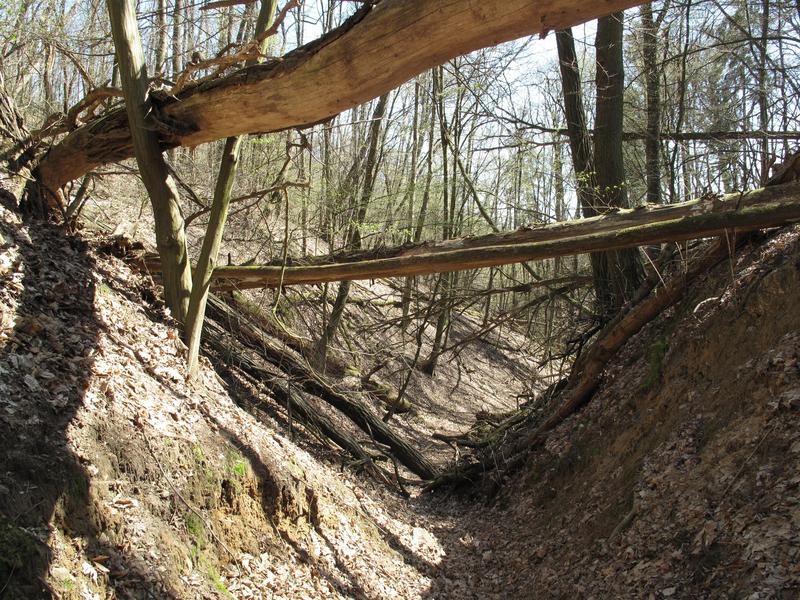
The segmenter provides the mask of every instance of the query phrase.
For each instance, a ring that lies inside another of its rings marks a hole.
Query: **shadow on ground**
[[[70,428],[81,426],[80,413],[89,386],[100,327],[94,308],[95,286],[92,271],[94,260],[85,241],[64,235],[58,227],[43,223],[31,223],[27,229],[2,221],[2,253],[18,252],[12,267],[0,273],[0,292],[4,310],[16,303],[12,317],[3,322],[14,322],[13,329],[0,345],[0,599],[67,597],[81,593],[68,569],[55,563],[53,537],[62,537],[72,547],[90,556],[107,555],[110,583],[124,598],[174,598],[148,569],[128,557],[123,550],[113,543],[90,499],[90,477],[78,456],[70,449]],[[76,563],[71,570],[79,573],[81,566]]]

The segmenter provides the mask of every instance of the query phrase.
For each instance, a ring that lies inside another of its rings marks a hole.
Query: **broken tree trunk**
[[[711,196],[680,204],[622,210],[607,215],[513,232],[451,241],[438,244],[410,246],[374,253],[365,253],[347,256],[347,262],[294,266],[273,265],[235,266],[218,267],[214,273],[214,279],[222,279],[239,288],[318,283],[330,281],[418,275],[502,265],[566,255],[715,236],[727,233],[731,234],[800,221],[800,183],[792,183],[722,197]]]
[[[163,132],[162,147],[191,146],[240,134],[274,131],[317,123],[391,90],[417,74],[458,55],[531,34],[543,34],[639,4],[642,0],[607,0],[602,2],[581,0],[486,0],[477,3],[458,0],[383,0],[377,4],[365,3],[345,25],[279,59],[242,69],[226,77],[185,88],[176,99],[165,97],[154,112]],[[131,135],[124,112],[116,110],[72,132],[43,158],[38,169],[39,182],[52,193],[99,165],[134,156]]]

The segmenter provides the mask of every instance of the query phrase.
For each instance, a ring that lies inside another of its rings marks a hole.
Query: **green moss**
[[[208,545],[208,540],[205,529],[205,525],[202,519],[194,512],[188,512],[184,518],[184,522],[187,532],[192,539],[193,543],[192,553],[194,560],[198,558],[200,552]]]
[[[192,454],[197,467],[198,472],[203,473],[207,482],[210,484],[214,484],[217,479],[215,471],[211,466],[201,447],[196,445],[192,447]]]
[[[230,450],[226,456],[226,469],[229,475],[235,480],[243,480],[247,475],[247,463],[242,454],[235,450]]]
[[[206,571],[207,575],[217,591],[221,593],[224,597],[233,599],[234,597],[227,588],[223,582],[219,574],[214,566],[210,564],[206,564]]]
[[[32,557],[38,557],[38,549],[34,540],[25,530],[6,522],[0,522],[0,580],[8,581],[13,573],[30,565]]]
[[[206,458],[201,447],[196,445],[192,447],[192,454],[194,458],[196,463],[201,464],[206,464]]]
[[[666,338],[660,338],[653,343],[649,349],[647,354],[648,366],[648,371],[641,388],[642,392],[649,392],[660,382],[664,359],[669,346]]]

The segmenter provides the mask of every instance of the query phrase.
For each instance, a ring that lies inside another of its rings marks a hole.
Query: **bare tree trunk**
[[[597,95],[595,133],[595,155],[596,181],[598,192],[598,208],[626,208],[628,204],[625,180],[622,143],[623,121],[624,66],[623,61],[623,23],[624,13],[618,12],[598,20],[596,43],[597,61],[596,75]],[[639,286],[641,277],[638,251],[631,249],[603,253],[603,260],[596,278],[599,284],[596,290],[601,319],[609,318],[621,308]]]
[[[181,321],[185,318],[191,290],[191,273],[186,245],[184,223],[179,204],[179,195],[162,156],[156,132],[147,126],[146,121],[149,106],[147,73],[136,18],[133,0],[107,0],[112,30],[135,154],[141,177],[150,198],[153,210],[157,244],[161,261],[166,303],[175,318]]]
[[[565,220],[565,194],[563,170],[562,147],[562,143],[556,143],[554,147],[553,175],[554,179],[555,206],[554,209],[556,223]],[[562,269],[562,257],[556,257],[554,264],[554,276],[558,278]]]
[[[183,15],[182,0],[175,0],[173,11],[173,25],[172,48],[172,76],[176,79],[182,70],[181,59],[182,20]]]
[[[155,61],[155,71],[166,75],[166,63],[167,47],[166,0],[158,0],[158,4],[156,14],[156,23],[157,37]]]
[[[411,239],[412,243],[419,243],[422,238],[428,208],[433,172],[433,155],[434,139],[433,126],[435,119],[436,103],[431,101],[429,107],[427,129],[427,137],[426,176],[418,215],[416,223],[411,225],[413,232]],[[401,304],[402,318],[402,330],[406,329],[410,322],[408,311],[410,306],[413,278],[406,278]],[[435,97],[435,78],[431,76],[431,98]]]
[[[195,270],[185,329],[188,349],[188,372],[190,379],[197,375],[199,349],[211,279],[216,263],[227,218],[233,184],[235,180],[241,145],[243,136],[234,136],[226,140],[214,193],[209,222]],[[273,21],[278,0],[263,0],[256,26],[256,36],[268,29]],[[260,51],[263,55],[269,40],[263,40]]]
[[[190,146],[245,133],[284,130],[323,121],[346,109],[368,101],[450,57],[515,38],[559,28],[635,4],[637,0],[609,0],[601,4],[587,2],[558,5],[556,0],[532,3],[528,0],[484,0],[479,11],[468,3],[451,3],[441,10],[431,11],[429,0],[382,0],[379,8],[366,2],[341,29],[324,42],[293,53],[290,60],[276,62],[268,68],[252,68],[220,78],[213,85],[193,86],[180,93],[178,101],[166,100],[161,108],[162,114],[172,119],[174,134],[164,144]],[[127,123],[120,112],[111,111],[102,117],[102,128],[94,122],[72,132],[50,150],[39,166],[41,181],[46,188],[54,191],[97,166],[132,156],[132,147]],[[353,69],[353,57],[359,57],[359,69]],[[419,43],[418,35],[426,36],[424,45]]]
[[[362,241],[360,227],[365,219],[368,206],[373,191],[377,170],[378,143],[380,136],[380,130],[388,99],[388,93],[382,95],[378,100],[373,113],[368,136],[368,147],[364,170],[364,183],[355,215],[348,237],[348,247],[352,250],[362,249]],[[350,281],[343,281],[339,286],[334,304],[332,308],[330,318],[322,334],[315,347],[313,358],[319,367],[324,370],[329,344],[336,336],[347,301],[350,289]]]
[[[557,31],[556,37],[560,66],[564,107],[573,166],[575,173],[578,197],[584,219],[598,215],[596,192],[597,188],[592,145],[587,125],[583,101],[581,80],[574,40],[571,29]],[[607,257],[600,253],[593,253],[590,257],[593,275],[595,292],[599,300],[605,284],[607,269]]]
[[[234,281],[241,288],[318,283],[335,281],[419,275],[503,265],[549,258],[677,241],[750,231],[764,227],[772,227],[800,221],[800,182],[791,183],[730,194],[717,199],[704,198],[680,204],[620,210],[609,214],[575,222],[559,223],[514,231],[417,246],[375,250],[331,258],[311,264],[285,267],[280,264],[218,267],[213,278]]]
[[[642,25],[642,51],[645,76],[646,98],[646,116],[647,120],[645,146],[645,164],[647,193],[646,198],[648,203],[658,204],[661,200],[660,129],[660,94],[659,71],[657,65],[658,39],[658,27],[655,23],[653,17],[652,4],[648,3],[641,6],[640,10]]]
[[[453,216],[449,201],[453,194],[449,189],[448,156],[448,137],[446,117],[444,109],[444,71],[441,66],[434,70],[434,79],[438,78],[438,84],[433,102],[438,108],[437,112],[438,118],[442,151],[443,179],[442,185],[443,193],[443,205],[442,236],[445,241],[451,238]],[[453,281],[450,273],[439,275],[441,284],[440,309],[437,320],[431,351],[428,358],[421,364],[421,370],[429,375],[434,375],[446,330],[449,326],[450,318],[450,292]],[[436,300],[432,296],[431,303]]]
[[[768,50],[767,46],[769,33],[770,13],[770,0],[762,0],[761,29],[761,34],[759,42],[758,90],[759,126],[762,132],[761,147],[760,176],[761,185],[765,185],[769,178],[770,157],[769,139],[765,133],[769,128],[767,77],[767,66]]]

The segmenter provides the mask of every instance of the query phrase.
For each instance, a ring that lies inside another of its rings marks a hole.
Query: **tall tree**
[[[167,18],[166,0],[158,0],[156,11],[156,50],[154,67],[155,71],[166,75],[165,63],[167,54],[167,26],[166,22]]]
[[[190,377],[195,377],[197,373],[199,348],[212,273],[216,263],[227,218],[233,184],[235,180],[243,136],[234,136],[226,139],[214,192],[209,222],[195,270],[185,329],[188,349],[188,372]],[[256,25],[256,37],[266,32],[272,24],[278,0],[262,0],[261,6]],[[264,55],[269,39],[261,40],[260,53]]]
[[[578,195],[584,217],[591,217],[613,208],[627,206],[622,143],[623,139],[623,101],[624,79],[622,44],[622,12],[598,20],[596,43],[596,107],[594,144],[591,143],[582,99],[581,80],[572,32],[568,29],[557,32],[557,47],[559,58],[564,106],[573,165],[577,181]],[[591,255],[594,286],[599,317],[606,319],[619,309],[637,287],[639,274],[638,259],[635,250],[596,252]]]
[[[597,207],[601,210],[628,207],[623,154],[624,67],[623,62],[623,30],[624,12],[619,12],[598,19],[596,39],[596,99],[594,161],[596,173]],[[601,317],[606,318],[617,312],[634,293],[640,282],[640,265],[637,251],[630,249],[603,253],[604,259],[598,267],[602,270],[598,275],[600,286],[596,290]]]
[[[183,14],[182,0],[175,0],[173,11],[173,24],[172,47],[172,74],[173,78],[177,78],[181,71],[181,45],[183,22]]]
[[[354,210],[347,236],[347,247],[351,250],[357,250],[362,248],[361,228],[365,220],[369,202],[372,196],[378,167],[378,147],[382,123],[385,113],[388,100],[388,92],[379,98],[375,106],[368,131],[367,150],[364,166],[364,180],[359,198],[354,204]],[[334,339],[339,327],[349,295],[351,285],[351,281],[342,281],[338,287],[337,295],[332,308],[330,318],[323,332],[314,349],[314,359],[320,367],[324,369],[330,342]],[[356,156],[355,163],[361,162]]]
[[[647,3],[640,6],[643,66],[645,79],[646,109],[645,167],[647,192],[646,197],[648,203],[661,203],[660,127],[661,113],[660,85],[659,81],[660,75],[657,63],[658,41],[658,27],[653,15],[652,3]]]
[[[125,105],[136,159],[141,177],[150,199],[153,211],[157,245],[161,260],[166,303],[176,318],[181,321],[185,318],[191,290],[191,272],[185,237],[184,223],[179,204],[179,194],[162,155],[157,134],[147,122],[147,116],[151,109],[148,94],[148,79],[133,0],[107,0],[107,4],[125,101]]]

